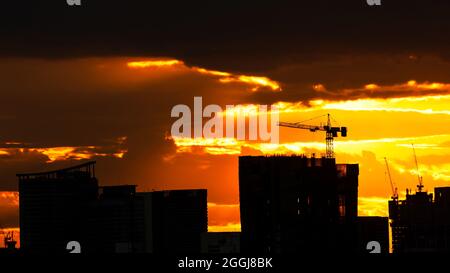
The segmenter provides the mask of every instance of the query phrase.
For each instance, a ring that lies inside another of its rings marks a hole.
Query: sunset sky
[[[348,126],[348,138],[336,138],[335,147],[337,163],[360,163],[359,215],[387,215],[387,201],[392,194],[383,157],[388,158],[393,179],[403,197],[406,188],[416,189],[417,175],[411,144],[415,145],[419,166],[426,190],[431,191],[437,186],[450,186],[450,22],[448,15],[450,4],[443,1],[397,1],[369,8],[364,1],[316,1],[306,4],[289,5],[261,3],[224,3],[219,7],[200,3],[156,5],[140,2],[131,4],[96,1],[78,9],[67,8],[64,1],[52,4],[35,3],[20,12],[19,3],[1,9],[0,81],[0,228],[18,228],[18,202],[16,173],[50,170],[77,164],[85,160],[96,160],[99,183],[103,185],[137,184],[140,191],[148,190],[208,188],[209,231],[239,230],[238,155],[285,154],[323,154],[325,149],[325,133],[280,128],[280,144],[240,141],[233,139],[175,139],[170,137],[170,129],[175,119],[169,115],[173,106],[183,103],[193,108],[194,96],[203,96],[203,104],[254,106],[259,104],[279,106],[280,121],[299,122],[330,113],[336,126]],[[326,121],[325,116],[305,123],[318,124]]]

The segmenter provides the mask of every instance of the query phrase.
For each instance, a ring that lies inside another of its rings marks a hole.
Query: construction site
[[[386,167],[390,182],[393,194],[389,203],[389,217],[392,230],[392,249],[393,253],[409,253],[432,252],[446,252],[450,251],[450,187],[436,187],[434,190],[434,195],[424,190],[423,178],[420,174],[419,167],[414,145],[412,146],[418,182],[415,193],[410,189],[406,189],[406,194],[404,199],[400,199],[397,186],[392,179],[387,159],[385,158]]]
[[[368,238],[380,241],[383,245],[379,248],[379,253],[388,253],[388,228],[387,217],[372,217],[358,218],[358,186],[359,164],[337,164],[334,151],[334,137],[347,137],[347,127],[332,127],[331,118],[328,113],[326,123],[321,125],[309,125],[301,122],[297,123],[279,122],[279,126],[317,132],[325,132],[326,152],[323,156],[317,158],[314,154],[310,157],[303,155],[243,156],[239,157],[239,183],[241,226],[241,249],[243,253],[320,253],[325,252],[332,253],[338,251],[342,253],[365,253]]]

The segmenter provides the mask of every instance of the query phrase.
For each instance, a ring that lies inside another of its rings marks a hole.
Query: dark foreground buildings
[[[77,166],[51,172],[18,175],[19,181],[21,245],[21,251],[28,253],[67,253],[66,246],[69,241],[78,241],[81,245],[81,252],[86,253],[199,253],[201,248],[201,234],[207,231],[207,190],[179,190],[144,192],[136,192],[136,185],[99,187],[95,174],[95,161]]]
[[[239,181],[241,224],[242,229],[241,240],[241,250],[245,253],[284,253],[307,252],[311,253],[356,252],[358,248],[357,217],[357,201],[359,168],[357,164],[336,164],[335,159],[319,158],[307,158],[303,156],[244,156],[239,158]]]
[[[391,220],[393,253],[424,252],[450,252],[450,187],[439,187],[435,188],[434,201],[433,194],[423,191],[419,188],[415,194],[411,194],[409,190],[405,200],[389,200],[389,217]]]
[[[357,217],[358,177],[358,164],[336,164],[334,159],[319,158],[307,158],[303,156],[239,157],[239,179],[241,220],[242,232],[207,233],[207,190],[179,190],[144,192],[136,192],[136,185],[109,186],[99,187],[95,174],[95,161],[65,169],[50,172],[19,175],[21,250],[26,253],[66,253],[67,242],[76,241],[80,243],[82,253],[265,253],[344,253],[367,252],[366,244],[370,241],[379,241],[382,253],[387,251],[387,219],[380,217]],[[444,206],[442,200],[450,194],[440,190],[436,203]]]

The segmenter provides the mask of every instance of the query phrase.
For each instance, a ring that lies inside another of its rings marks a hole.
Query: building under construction
[[[389,202],[389,218],[391,222],[392,232],[392,247],[394,253],[427,252],[450,252],[450,187],[439,187],[435,188],[433,200],[433,194],[423,190],[424,187],[415,150],[412,143],[414,159],[418,181],[416,194],[407,188],[406,192],[406,199],[400,200],[395,183],[393,181],[391,176],[387,159],[385,157],[387,171],[390,181],[393,193],[392,198]]]
[[[389,217],[391,221],[392,233],[392,245],[394,253],[423,252],[450,252],[450,187],[439,187],[434,189],[434,200],[433,194],[422,190],[421,183],[416,193],[407,190],[406,199],[402,200],[395,198],[389,201]]]
[[[243,253],[287,253],[336,251],[343,252],[356,252],[358,247],[357,224],[357,204],[359,168],[357,164],[336,164],[335,158],[308,158],[304,156],[241,156],[239,160],[239,186],[241,225],[242,229],[241,240],[241,249]]]

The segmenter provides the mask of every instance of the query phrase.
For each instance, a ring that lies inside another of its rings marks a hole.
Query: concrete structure
[[[392,241],[394,253],[418,252],[450,252],[450,187],[440,187],[435,189],[435,197],[433,201],[433,194],[419,190],[415,193],[411,195],[411,191],[407,191],[406,199],[397,201],[393,200],[389,200],[389,217],[391,221],[392,233]]]
[[[242,253],[281,253],[316,252],[356,252],[357,246],[357,200],[359,168],[357,164],[336,164],[335,159],[321,158],[307,158],[303,156],[244,156],[239,158],[239,184],[241,225],[242,229],[241,246]]]

